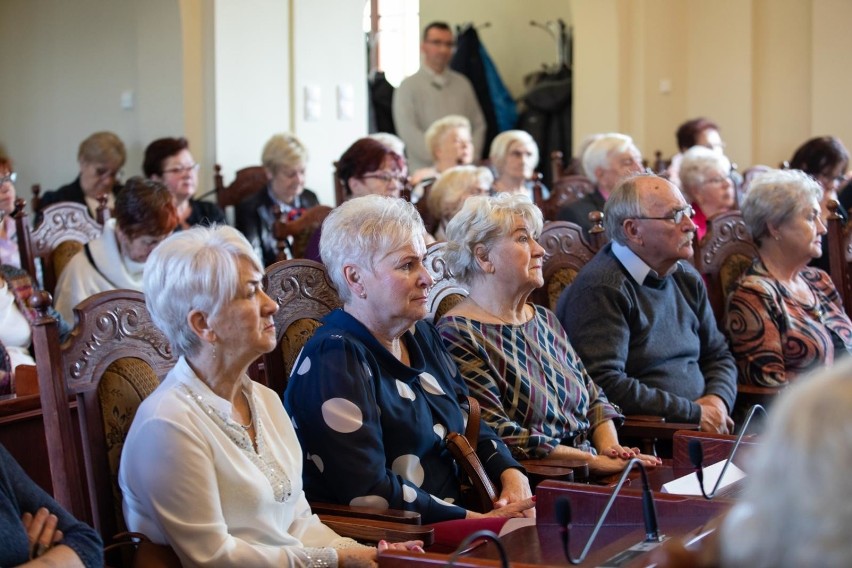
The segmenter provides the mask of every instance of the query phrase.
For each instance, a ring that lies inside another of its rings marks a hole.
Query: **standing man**
[[[453,34],[449,26],[442,22],[432,22],[425,28],[421,45],[422,65],[418,72],[404,80],[394,94],[392,105],[393,116],[398,135],[407,145],[409,171],[432,166],[431,153],[425,142],[425,132],[432,123],[445,116],[453,114],[465,116],[471,122],[475,155],[481,152],[485,139],[486,123],[472,86],[466,77],[448,68],[455,44]]]
[[[696,228],[691,219],[693,213],[678,188],[665,179],[650,174],[627,178],[616,187],[606,203],[604,220],[611,242],[585,266],[560,298],[556,313],[592,378],[606,393],[610,401],[620,406],[625,414],[661,415],[670,421],[698,423],[702,432],[729,433],[734,425],[729,415],[735,401],[737,370],[725,339],[718,329],[701,276],[687,261],[693,254],[692,241]]]

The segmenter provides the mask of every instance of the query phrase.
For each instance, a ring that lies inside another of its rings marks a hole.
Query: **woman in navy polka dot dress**
[[[331,313],[303,350],[294,367],[285,396],[285,405],[293,420],[306,459],[303,474],[307,498],[319,501],[419,511],[426,523],[483,516],[462,507],[456,467],[443,439],[448,432],[463,432],[465,423],[460,403],[468,394],[457,368],[432,324],[425,322],[427,296],[432,281],[423,263],[426,250],[420,216],[411,204],[396,198],[368,196],[351,200],[334,210],[324,223],[320,251],[345,307]],[[528,481],[502,441],[483,422],[476,451],[489,476],[502,490],[490,516],[531,516],[533,503]]]

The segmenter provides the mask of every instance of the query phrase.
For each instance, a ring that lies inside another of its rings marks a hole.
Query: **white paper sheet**
[[[694,472],[676,479],[663,485],[662,492],[672,494],[698,496],[702,495],[697,476]],[[707,493],[711,492],[717,481],[727,460],[723,460],[703,469],[704,473],[704,488]],[[735,465],[731,463],[726,472],[723,480],[719,485],[720,489],[744,478],[747,475]]]

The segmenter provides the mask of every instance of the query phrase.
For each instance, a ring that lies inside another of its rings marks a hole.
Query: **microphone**
[[[645,526],[645,543],[659,543],[665,538],[659,534],[656,510],[652,492],[648,481],[646,469],[639,459],[633,457],[628,463],[620,479],[595,525],[589,539],[579,557],[575,558],[571,555],[569,547],[569,537],[571,518],[570,500],[566,495],[556,500],[555,507],[556,518],[560,525],[564,550],[567,560],[573,565],[577,565],[583,562],[587,556],[615,501],[634,466],[639,466],[643,485],[643,518]]]
[[[703,456],[703,448],[700,440],[696,439],[690,440],[688,448],[690,461],[695,469],[701,491],[705,499],[710,500],[715,497],[721,482],[738,449],[754,415],[758,410],[766,416],[766,411],[764,407],[759,404],[755,404],[750,408],[741,430],[717,480],[712,490],[709,494],[705,491],[704,485]]]
[[[501,568],[510,568],[510,565],[507,553],[503,544],[496,533],[488,530],[479,530],[467,536],[449,558],[445,566],[452,567],[460,555],[468,553],[482,544],[487,541],[491,541],[497,546],[500,557]],[[473,544],[476,540],[481,541]]]

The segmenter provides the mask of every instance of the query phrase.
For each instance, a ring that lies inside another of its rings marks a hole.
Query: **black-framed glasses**
[[[407,182],[407,177],[403,175],[392,174],[388,173],[375,173],[373,174],[367,174],[360,177],[363,179],[375,179],[380,181],[388,185],[394,181],[404,187]]]
[[[692,219],[695,214],[695,210],[690,206],[688,205],[671,213],[670,215],[661,217],[649,217],[651,216],[634,217],[634,219],[643,220],[659,220],[672,221],[677,225],[681,224],[685,217]]]
[[[11,172],[0,177],[0,185],[2,185],[8,182],[15,183],[17,176],[16,172]]]
[[[201,166],[197,163],[194,164],[183,166],[179,166],[163,170],[163,174],[182,175],[189,172],[197,172]]]

